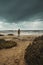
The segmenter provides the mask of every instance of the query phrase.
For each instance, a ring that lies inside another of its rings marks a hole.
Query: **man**
[[[20,29],[18,29],[18,38],[20,35]]]

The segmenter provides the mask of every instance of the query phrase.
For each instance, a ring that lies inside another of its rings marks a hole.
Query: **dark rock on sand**
[[[43,65],[43,36],[38,36],[40,37],[35,38],[33,42],[31,42],[33,43],[29,45],[25,51],[26,51],[25,54],[24,58],[25,58],[26,63],[29,65]]]
[[[3,40],[5,39],[0,39],[0,49],[6,49],[11,48],[17,46],[17,43],[16,42],[11,40],[9,41]]]
[[[14,36],[14,34],[8,34],[8,36]]]
[[[0,34],[0,36],[5,36],[2,34]]]

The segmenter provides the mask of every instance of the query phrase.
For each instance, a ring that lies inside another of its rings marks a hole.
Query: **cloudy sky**
[[[20,28],[20,29],[31,30],[43,30],[43,0],[0,0],[0,30],[14,30]]]

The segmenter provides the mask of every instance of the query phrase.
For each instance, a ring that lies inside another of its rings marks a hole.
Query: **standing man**
[[[18,29],[18,37],[20,37],[20,29]]]

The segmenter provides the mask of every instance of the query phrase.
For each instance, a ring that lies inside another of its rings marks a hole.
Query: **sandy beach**
[[[24,58],[25,50],[29,44],[31,44],[35,37],[37,37],[37,35],[27,35],[18,37],[16,36],[11,36],[5,35],[7,36],[0,36],[0,40],[1,38],[7,40],[12,40],[16,42],[17,42],[17,46],[15,47],[13,47],[9,49],[4,49],[0,50],[0,65],[27,65],[25,62]]]

